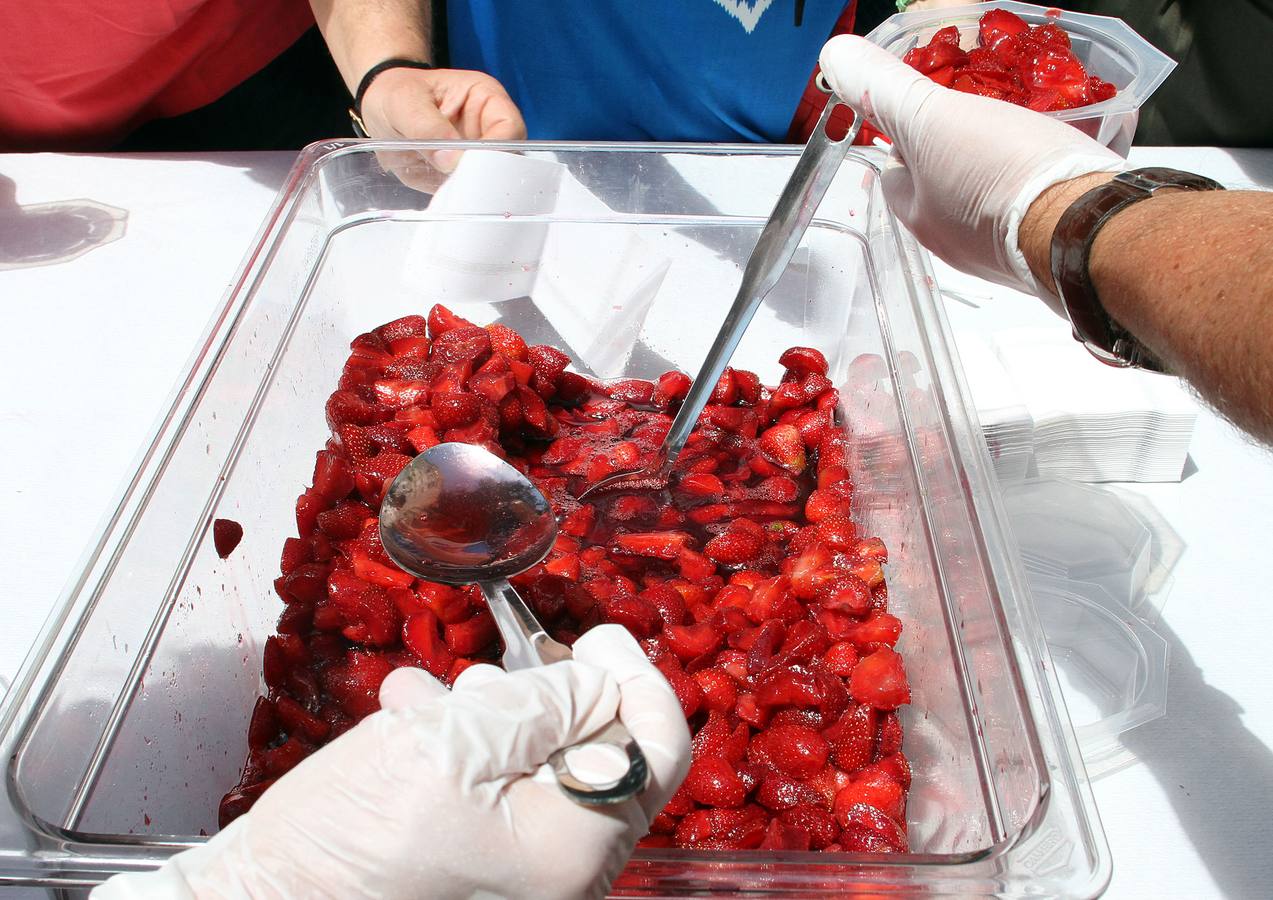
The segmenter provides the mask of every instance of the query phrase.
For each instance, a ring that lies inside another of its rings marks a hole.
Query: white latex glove
[[[510,674],[488,664],[467,668],[450,692],[421,669],[396,669],[381,686],[381,710],[300,764],[269,789],[248,813],[200,847],[178,854],[157,872],[117,876],[92,892],[93,900],[168,897],[342,898],[487,897],[544,898],[602,897],[640,838],[687,773],[690,739],[678,700],[623,627],[603,624],[582,636],[574,646],[575,661]],[[635,800],[603,809],[580,807],[561,793],[544,762],[552,752],[588,736],[614,718],[616,712],[643,749],[653,777],[649,788]]]
[[[1049,186],[1084,174],[1125,171],[1127,161],[1072,126],[1010,103],[943,88],[887,51],[860,37],[848,35],[835,37],[822,48],[821,69],[837,95],[856,109],[892,140],[896,155],[882,175],[882,189],[892,210],[928,249],[959,270],[1040,296],[1056,307],[1056,299],[1036,282],[1017,243],[1021,221],[1033,201]]]

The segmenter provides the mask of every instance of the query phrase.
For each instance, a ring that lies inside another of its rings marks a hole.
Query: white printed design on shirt
[[[713,1],[727,11],[731,16],[737,20],[749,35],[753,32],[760,19],[772,4],[774,0],[715,0]]]

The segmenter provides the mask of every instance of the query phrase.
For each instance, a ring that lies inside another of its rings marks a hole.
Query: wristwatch
[[[1156,372],[1166,372],[1164,364],[1106,312],[1091,281],[1089,266],[1092,246],[1102,227],[1117,213],[1132,204],[1148,198],[1165,188],[1205,191],[1225,189],[1218,182],[1198,175],[1168,168],[1152,167],[1123,172],[1079,197],[1060,218],[1052,235],[1050,261],[1057,292],[1071,324],[1074,336],[1097,359],[1111,366],[1140,368]]]

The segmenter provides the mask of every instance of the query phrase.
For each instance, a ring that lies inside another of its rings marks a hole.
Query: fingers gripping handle
[[[616,720],[577,744],[557,750],[548,759],[562,791],[579,805],[602,806],[624,802],[643,791],[649,782],[649,766],[639,746],[622,722]],[[517,593],[505,579],[481,583],[480,587],[501,633],[505,646],[503,661],[505,670],[514,671],[571,659],[571,649],[549,637]],[[621,774],[610,775],[622,764]]]
[[[623,724],[616,720],[575,746],[559,749],[550,756],[548,762],[552,767],[562,790],[579,804],[591,806],[602,806],[624,802],[645,790],[649,780],[649,768],[641,749]],[[615,762],[626,763],[626,769],[618,777],[610,778],[588,772],[581,763],[572,768],[573,756],[586,756],[591,751],[611,758],[601,760],[616,768]]]

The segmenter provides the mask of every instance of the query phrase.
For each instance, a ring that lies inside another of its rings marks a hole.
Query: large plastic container
[[[977,46],[978,22],[988,8],[1001,8],[1014,13],[1032,25],[1052,22],[1069,32],[1073,51],[1089,73],[1113,84],[1119,91],[1112,99],[1080,108],[1044,113],[1058,120],[1068,122],[1125,157],[1129,151],[1139,118],[1139,109],[1175,68],[1176,62],[1147,41],[1120,19],[1065,11],[1060,9],[1006,0],[995,2],[894,14],[866,37],[900,57],[917,45],[927,44],[939,29],[953,25],[959,29],[964,50]]]
[[[335,141],[302,153],[137,474],[5,701],[0,720],[7,792],[0,804],[0,882],[87,886],[121,870],[151,867],[215,829],[217,800],[238,778],[252,703],[261,689],[262,646],[281,607],[271,588],[282,540],[293,532],[292,507],[327,433],[322,409],[354,335],[391,318],[426,308],[443,293],[465,317],[506,322],[538,339],[566,343],[581,366],[651,377],[671,364],[694,369],[733,295],[745,260],[796,157],[792,149],[695,146],[509,144],[530,169],[557,166],[562,183],[528,202],[529,181],[511,183],[503,197],[432,199],[399,180],[430,188],[443,179],[422,163],[405,170],[420,146]],[[888,543],[891,608],[906,622],[902,642],[914,698],[903,714],[915,778],[908,810],[911,853],[892,857],[809,853],[640,851],[614,888],[618,895],[670,897],[733,890],[807,897],[901,892],[969,896],[1094,896],[1106,885],[1111,864],[1076,745],[1010,539],[990,465],[922,252],[891,218],[879,189],[878,153],[847,159],[794,260],[739,348],[738,362],[775,380],[778,353],[793,342],[818,346],[829,356],[854,444],[859,522]],[[480,244],[527,253],[528,294],[497,304],[465,304],[464,277],[492,272],[457,258]],[[209,522],[222,515],[243,523],[244,541],[226,561],[213,551]],[[459,274],[445,288],[419,275],[425,263]]]

